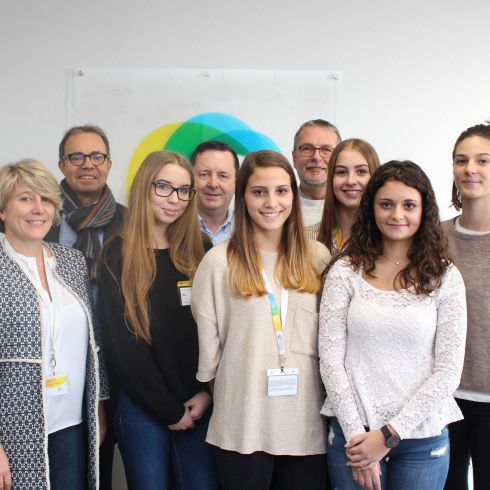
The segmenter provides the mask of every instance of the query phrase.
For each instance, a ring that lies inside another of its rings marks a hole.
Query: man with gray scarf
[[[63,201],[63,207],[61,223],[50,230],[45,240],[57,242],[76,248],[84,254],[88,268],[92,295],[95,301],[96,288],[95,279],[95,268],[103,243],[121,229],[125,210],[124,206],[116,202],[106,182],[112,164],[108,139],[103,130],[96,126],[86,125],[69,128],[63,137],[59,146],[59,159],[58,166],[65,177],[60,184]],[[114,447],[113,429],[109,427],[106,438],[100,449],[100,490],[111,490],[112,466]]]
[[[55,241],[79,249],[85,256],[89,270],[90,279],[94,280],[94,268],[103,243],[121,228],[124,214],[124,207],[116,202],[106,182],[112,163],[110,156],[109,142],[104,132],[99,127],[86,125],[73,127],[66,132],[59,146],[59,160],[58,165],[65,178],[60,183],[63,200],[63,211],[61,225],[52,228],[46,237],[46,241]]]

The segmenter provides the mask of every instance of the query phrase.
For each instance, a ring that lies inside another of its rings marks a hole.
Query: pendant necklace
[[[384,255],[382,254],[381,256],[386,260],[389,262],[390,262],[398,266],[401,264],[401,260],[393,260],[389,259]]]

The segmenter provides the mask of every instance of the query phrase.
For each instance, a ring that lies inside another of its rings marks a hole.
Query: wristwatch
[[[396,431],[394,435],[390,430],[387,425],[383,425],[380,429],[385,439],[385,443],[386,447],[392,449],[398,446],[400,442],[400,437],[396,433]]]

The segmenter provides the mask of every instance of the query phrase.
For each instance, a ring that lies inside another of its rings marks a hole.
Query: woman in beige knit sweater
[[[450,444],[450,464],[445,490],[468,490],[468,472],[470,457],[472,461],[474,490],[487,490],[490,485],[490,354],[490,176],[490,125],[481,124],[469,128],[458,137],[453,152],[453,182],[452,205],[462,214],[442,224],[448,240],[449,251],[465,282],[468,316],[466,350],[461,384],[454,395],[463,414],[464,420],[449,425]]]
[[[271,151],[260,151],[247,155],[238,173],[235,202],[235,229],[230,241],[220,244],[209,251],[199,266],[193,282],[193,312],[198,325],[200,353],[198,379],[214,387],[214,409],[206,440],[214,446],[222,489],[327,489],[325,427],[320,412],[323,394],[319,373],[317,343],[320,276],[330,257],[324,245],[305,238],[295,177],[289,162],[281,155]]]

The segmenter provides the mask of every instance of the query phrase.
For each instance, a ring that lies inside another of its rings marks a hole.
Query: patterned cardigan
[[[7,455],[12,476],[12,490],[50,490],[47,445],[48,439],[45,409],[42,339],[39,304],[34,286],[15,261],[8,255],[0,239],[0,441]],[[89,341],[87,354],[84,417],[87,426],[88,440],[88,488],[94,490],[98,488],[98,440],[97,400],[107,398],[108,388],[104,370],[99,374],[99,364],[103,367],[103,360],[99,359],[98,349],[99,341],[95,334],[85,261],[80,251],[50,242],[49,247],[54,254],[55,262],[54,274],[80,302],[88,318],[89,330]]]

